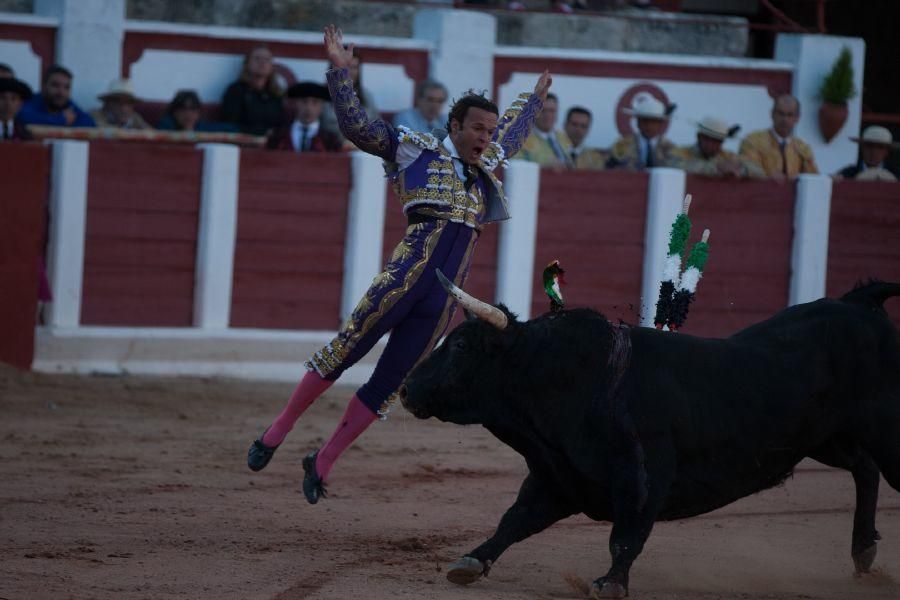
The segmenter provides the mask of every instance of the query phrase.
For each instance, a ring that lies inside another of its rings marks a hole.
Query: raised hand
[[[539,78],[534,90],[534,94],[540,98],[542,102],[546,100],[547,94],[552,83],[552,77],[549,72],[549,70],[545,70]]]
[[[336,68],[345,68],[350,66],[353,55],[353,44],[349,44],[347,48],[344,47],[342,40],[342,30],[332,25],[328,25],[324,31],[324,43],[326,54],[331,64]]]

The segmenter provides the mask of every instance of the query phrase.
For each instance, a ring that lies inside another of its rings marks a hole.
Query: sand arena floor
[[[253,474],[245,466],[246,449],[291,392],[288,385],[210,379],[56,376],[22,373],[0,364],[0,599],[234,599],[524,599],[581,598],[589,583],[608,568],[607,539],[610,525],[572,517],[506,551],[486,579],[463,589],[445,581],[446,565],[486,539],[513,498],[526,471],[522,459],[479,427],[463,427],[415,419],[398,407],[387,422],[376,423],[344,456],[331,475],[330,496],[314,507],[307,504],[299,491],[301,457],[328,436],[353,389],[334,387],[308,412],[264,472]],[[900,495],[882,482],[878,527],[883,537],[873,575],[855,578],[849,553],[854,495],[851,475],[807,462],[783,486],[746,499],[703,517],[658,525],[632,571],[631,597],[640,600],[688,599],[900,599]]]

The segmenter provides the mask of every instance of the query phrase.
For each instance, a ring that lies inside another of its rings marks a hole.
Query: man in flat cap
[[[774,102],[771,114],[772,120],[772,128],[751,133],[742,141],[739,154],[760,166],[771,179],[792,179],[803,173],[817,174],[818,170],[813,152],[808,144],[794,135],[794,130],[800,118],[800,102],[792,95],[781,95]]]
[[[758,165],[723,148],[724,141],[734,136],[740,129],[739,125],[729,126],[725,121],[712,117],[706,117],[697,123],[697,144],[677,148],[674,154],[674,159],[670,161],[669,166],[677,167],[691,173],[714,177],[736,177],[765,178],[766,174]]]
[[[33,138],[29,132],[16,116],[25,101],[31,98],[32,92],[27,84],[13,77],[0,77],[0,125],[2,129],[0,133],[0,141],[26,140]]]
[[[342,142],[339,136],[321,126],[321,118],[325,104],[330,101],[330,95],[326,86],[313,82],[298,82],[288,88],[286,95],[287,112],[294,117],[292,122],[276,130],[269,139],[267,145],[268,149],[289,150],[297,152],[339,152],[342,148]]]
[[[668,166],[676,146],[664,136],[671,114],[675,108],[674,104],[667,106],[648,93],[637,94],[632,109],[623,109],[623,113],[636,117],[638,132],[618,139],[611,148],[606,168],[619,168],[633,170],[642,170],[654,167]]]
[[[891,132],[884,127],[872,125],[863,130],[862,137],[851,137],[850,139],[860,145],[860,157],[856,165],[849,165],[842,169],[836,174],[836,178],[864,180],[895,181],[900,180],[900,171],[885,164],[885,160],[893,149],[900,148],[900,144],[893,141]]]

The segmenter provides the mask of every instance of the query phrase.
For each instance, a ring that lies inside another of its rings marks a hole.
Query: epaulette
[[[434,136],[428,133],[414,131],[405,126],[400,126],[397,128],[398,134],[398,141],[401,143],[410,143],[424,149],[435,151],[440,144],[439,140]]]
[[[493,171],[499,166],[507,166],[508,162],[505,156],[505,152],[502,146],[495,142],[491,142],[482,154],[481,159],[482,164],[486,170]]]

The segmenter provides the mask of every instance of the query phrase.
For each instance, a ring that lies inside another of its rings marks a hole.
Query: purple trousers
[[[470,227],[444,220],[434,220],[409,226],[383,271],[378,275],[336,337],[306,363],[307,368],[316,370],[321,377],[333,381],[365,355],[382,336],[390,330],[391,335],[371,377],[357,392],[359,399],[375,413],[383,416],[388,409],[401,383],[414,366],[426,356],[444,333],[455,309],[455,304],[436,278],[435,269],[440,269],[449,280],[462,287],[468,272],[471,256],[477,241],[478,232]]]

